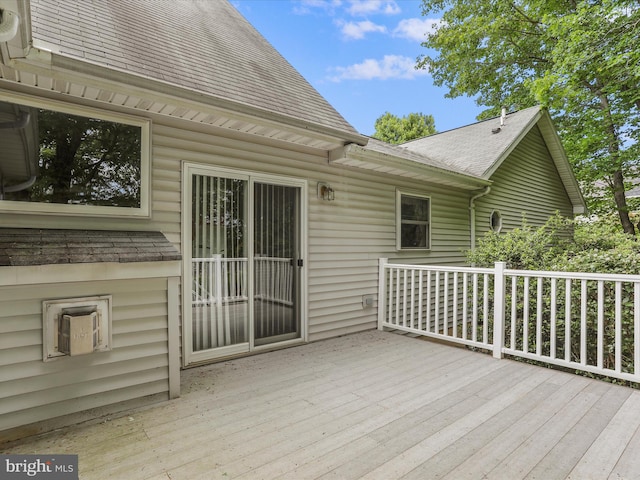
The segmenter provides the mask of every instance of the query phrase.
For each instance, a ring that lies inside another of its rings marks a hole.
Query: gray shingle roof
[[[470,172],[450,163],[438,159],[431,155],[429,151],[421,151],[408,148],[406,143],[398,145],[394,144],[390,144],[371,137],[364,149],[377,152],[437,168],[470,176]]]
[[[195,91],[351,133],[357,132],[249,23],[231,4],[223,0],[31,0],[32,33],[35,43],[56,53],[157,80]]]
[[[115,262],[120,263],[181,260],[181,256],[177,249],[159,232],[97,231],[80,230],[0,228],[0,266],[31,266],[36,265]]]
[[[480,177],[485,177],[492,167],[520,138],[539,117],[541,109],[536,106],[506,115],[504,126],[500,127],[500,117],[494,118],[408,142],[400,145],[411,151],[425,155],[446,165],[450,168]]]

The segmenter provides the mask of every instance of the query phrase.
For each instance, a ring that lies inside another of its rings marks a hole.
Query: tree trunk
[[[612,188],[615,202],[618,213],[624,232],[631,235],[635,235],[635,228],[629,217],[629,210],[626,202],[624,180],[622,169],[623,165],[620,158],[620,139],[613,119],[609,100],[605,94],[603,84],[600,79],[596,79],[597,92],[606,123],[606,131],[608,135],[608,150],[611,157],[612,164],[617,165],[612,177]]]
[[[613,190],[614,198],[619,216],[624,232],[628,234],[635,235],[635,228],[629,217],[629,212],[626,200],[623,176],[622,171],[620,169],[613,174]]]

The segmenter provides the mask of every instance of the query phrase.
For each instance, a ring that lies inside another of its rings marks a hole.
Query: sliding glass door
[[[189,193],[188,197],[189,223],[185,237],[190,246],[190,258],[186,259],[185,283],[189,285],[189,292],[185,287],[185,296],[190,297],[190,308],[184,308],[184,333],[191,338],[186,343],[188,362],[247,352],[263,346],[302,338],[301,303],[301,273],[303,266],[301,238],[301,185],[288,185],[257,177],[221,174],[198,167],[187,167]]]

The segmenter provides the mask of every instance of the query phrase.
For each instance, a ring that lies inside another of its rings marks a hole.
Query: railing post
[[[494,285],[494,303],[493,336],[493,357],[500,359],[504,357],[502,351],[504,342],[505,320],[505,278],[504,271],[506,266],[506,262],[495,262]]]
[[[214,286],[215,290],[214,293],[217,323],[217,342],[221,343],[225,333],[224,324],[220,319],[225,318],[225,321],[228,322],[228,317],[223,317],[223,291],[222,284],[223,280],[222,275],[222,257],[220,254],[212,255],[213,261],[213,270]],[[230,330],[226,329],[227,333]]]
[[[384,317],[386,313],[385,289],[386,285],[386,276],[385,267],[388,261],[388,258],[379,258],[379,270],[378,293],[378,299],[377,326],[378,330],[383,331]]]

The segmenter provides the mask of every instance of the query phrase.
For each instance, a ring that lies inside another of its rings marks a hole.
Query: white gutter
[[[20,20],[18,15],[12,11],[6,10],[0,10],[0,43],[4,42],[8,42],[14,38],[18,32]]]
[[[479,198],[489,194],[491,190],[491,186],[487,186],[483,191],[477,194],[472,197],[469,202],[470,218],[470,245],[471,251],[475,251],[476,237],[476,229],[475,206],[475,201]]]
[[[30,50],[31,38],[30,13],[30,0],[0,0],[0,63],[9,64],[13,58],[24,58]]]
[[[6,122],[0,123],[0,129],[21,129],[25,128],[28,124],[30,120],[31,116],[29,112],[21,111],[17,119],[12,122]]]
[[[30,187],[36,182],[37,176],[34,175],[24,182],[14,185],[8,186],[2,185],[2,180],[0,177],[0,200],[4,200],[4,195],[5,193],[22,191]]]

